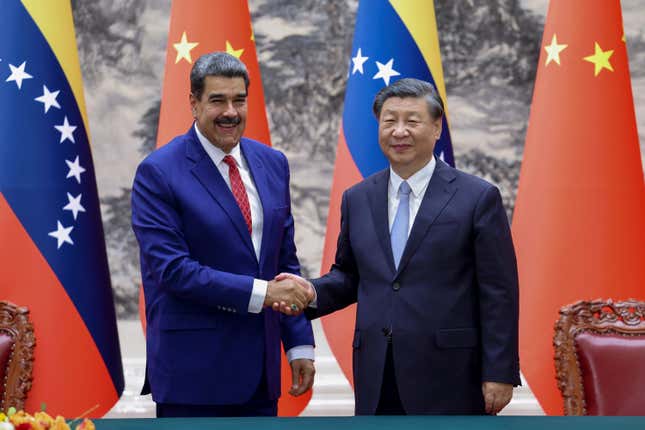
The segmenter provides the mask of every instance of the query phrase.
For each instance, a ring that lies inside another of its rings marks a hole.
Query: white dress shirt
[[[436,161],[433,157],[426,165],[407,179],[406,181],[411,188],[411,192],[409,198],[409,217],[408,236],[409,236],[422,201],[427,189],[436,165]],[[388,216],[389,230],[390,232],[398,209],[399,201],[398,193],[400,184],[404,181],[390,166],[390,177],[388,187]]]
[[[195,122],[194,127],[200,143],[219,171],[230,190],[231,188],[229,173],[229,167],[223,160],[226,155],[230,155],[234,158],[247,194],[251,213],[252,227],[251,238],[257,261],[259,261],[262,240],[263,222],[263,207],[246,161],[241,152],[239,143],[235,145],[229,154],[212,144],[200,131]],[[268,284],[267,280],[254,279],[253,286],[248,308],[248,313],[258,313],[262,311]],[[291,348],[287,353],[288,361],[303,358],[314,360],[314,350],[312,345],[302,345]]]

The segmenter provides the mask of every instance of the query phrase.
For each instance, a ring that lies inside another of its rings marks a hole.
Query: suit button
[[[398,282],[394,282],[392,286],[392,287],[394,291],[398,291],[400,288],[400,283]]]

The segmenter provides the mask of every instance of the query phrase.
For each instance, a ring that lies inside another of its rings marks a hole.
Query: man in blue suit
[[[152,392],[159,417],[182,416],[235,416],[276,415],[280,386],[280,343],[284,344],[293,372],[292,395],[301,395],[313,384],[313,336],[310,323],[302,316],[286,316],[265,307],[277,300],[287,303],[294,309],[302,309],[309,300],[307,291],[292,280],[266,282],[280,272],[300,273],[294,241],[294,224],[290,207],[288,162],[283,154],[265,145],[242,137],[246,122],[249,79],[246,67],[236,58],[224,52],[201,56],[192,67],[190,102],[195,121],[188,131],[152,153],[138,167],[132,191],[132,223],[139,244],[147,320],[147,363],[144,393]]]
[[[353,345],[353,366],[357,414],[496,414],[511,400],[513,385],[520,385],[518,350],[518,282],[515,255],[507,219],[498,189],[485,181],[452,168],[433,156],[434,145],[441,134],[443,104],[432,84],[414,79],[402,79],[379,91],[372,107],[379,123],[379,144],[391,167],[371,176],[344,192],[341,209],[341,225],[335,261],[329,273],[312,282],[317,298],[305,312],[309,318],[317,318],[357,302],[356,324]],[[282,275],[276,279],[299,279],[294,276]]]

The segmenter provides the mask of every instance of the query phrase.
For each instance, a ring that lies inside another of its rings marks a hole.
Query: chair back
[[[0,301],[0,384],[0,411],[7,411],[10,407],[14,407],[18,410],[24,409],[24,403],[32,384],[33,355],[35,343],[34,329],[28,317],[29,312],[27,308],[17,306],[7,301]]]
[[[645,302],[631,299],[619,302],[600,300],[582,301],[560,308],[560,319],[556,322],[554,340],[556,375],[558,385],[563,397],[565,415],[645,415]]]

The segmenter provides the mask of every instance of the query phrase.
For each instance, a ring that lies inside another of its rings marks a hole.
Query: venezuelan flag
[[[39,411],[43,402],[51,413],[74,418],[91,409],[90,416],[101,416],[110,409],[122,393],[124,382],[112,295],[95,177],[89,143],[80,69],[69,1],[4,0],[0,20],[0,260],[0,298],[29,308],[36,339],[33,383],[26,405],[28,412]]]
[[[337,150],[321,272],[326,274],[334,260],[336,243],[340,226],[340,204],[343,191],[368,176],[387,167],[388,163],[378,146],[378,124],[372,113],[372,102],[377,92],[386,85],[405,77],[419,78],[434,84],[445,103],[446,97],[433,1],[423,0],[365,0],[359,2],[346,91],[343,117]],[[355,318],[355,305],[323,318],[323,325],[329,344],[346,376],[352,385],[352,341]],[[454,166],[452,147],[446,114],[443,120],[442,134],[435,147],[435,155]]]

